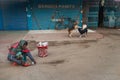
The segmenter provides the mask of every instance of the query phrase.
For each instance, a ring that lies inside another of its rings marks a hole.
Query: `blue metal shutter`
[[[6,8],[5,6],[3,10],[4,26],[4,30],[27,30],[28,28],[27,29],[27,24],[26,9],[26,3],[24,2],[15,2],[11,4],[6,4]]]
[[[75,18],[78,17],[76,18],[80,17],[79,18],[80,23],[82,19],[82,14],[80,12],[82,8],[82,0],[74,0],[76,1],[70,0],[34,0],[33,3],[30,4],[33,4],[32,9],[32,14],[31,12],[32,18],[32,28],[30,29],[43,29],[41,30],[50,29],[56,29],[56,25],[60,28],[58,29],[63,29],[67,27],[63,25],[65,25],[69,22],[66,20],[65,19],[64,23],[61,23],[56,21],[52,21],[52,16],[56,17],[55,18],[55,20],[61,19],[62,17],[67,18],[77,19]],[[61,5],[64,7],[60,8],[46,8],[45,6],[47,5]],[[65,5],[69,6],[73,5],[76,7],[74,8],[66,8],[63,6],[67,6]],[[45,7],[42,8],[39,8],[40,3],[41,4]],[[81,27],[81,22],[80,25]]]
[[[97,0],[90,0],[88,1],[89,9],[87,15],[88,21],[87,19],[87,24],[89,28],[92,28],[97,29],[98,25],[98,19],[99,5],[99,1]]]
[[[2,15],[2,10],[0,8],[0,30],[2,30],[3,26]]]

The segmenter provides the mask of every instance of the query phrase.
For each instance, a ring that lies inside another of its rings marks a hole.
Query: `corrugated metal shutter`
[[[27,29],[27,24],[26,9],[26,3],[24,2],[18,2],[20,1],[16,2],[10,3],[5,4],[5,7],[3,7],[3,20],[4,18],[3,22],[4,26],[3,29],[6,30],[27,30],[28,28]]]
[[[89,0],[88,3],[89,8],[88,11],[87,15],[88,21],[87,19],[87,24],[89,28],[94,28],[95,30],[98,26],[98,19],[99,5],[99,1],[97,0]],[[83,4],[84,4],[84,3],[83,2]]]
[[[0,8],[0,29],[1,31],[3,27],[3,23],[2,18],[3,20],[2,15],[2,10]]]
[[[66,20],[62,23],[63,22],[52,21],[52,17],[53,15],[56,20],[59,19],[63,18],[61,17],[68,18],[76,19],[76,17],[80,17],[79,18],[80,23],[82,19],[82,13],[81,15],[80,11],[82,8],[82,0],[74,0],[76,1],[70,0],[35,0],[33,3],[32,10],[32,14],[31,12],[32,18],[32,28],[30,29],[43,29],[41,30],[50,29],[56,29],[56,25],[57,27],[58,25],[59,29],[64,29],[66,28],[66,24],[69,22]],[[53,5],[52,6],[58,5],[62,7],[63,8],[47,8],[45,7],[49,5]],[[65,8],[66,4],[69,7],[73,6],[74,7],[75,5],[75,8]],[[81,26],[81,23],[80,24]]]

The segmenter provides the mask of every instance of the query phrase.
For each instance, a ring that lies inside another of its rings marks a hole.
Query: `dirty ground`
[[[114,29],[98,29],[97,31],[105,36],[103,37],[105,38],[92,42],[86,42],[74,44],[68,44],[57,46],[49,46],[48,51],[48,57],[42,58],[38,57],[37,54],[37,49],[33,49],[32,52],[32,54],[35,58],[37,62],[37,64],[29,67],[15,66],[10,65],[9,61],[7,61],[6,56],[6,54],[0,54],[0,80],[120,80],[120,30]],[[7,45],[3,45],[1,48],[6,46]]]

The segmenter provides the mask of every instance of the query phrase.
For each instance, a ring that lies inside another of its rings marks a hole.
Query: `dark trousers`
[[[8,55],[8,60],[12,62],[15,62],[20,65],[22,64],[22,61],[17,59],[15,55],[9,54]]]
[[[32,62],[34,62],[35,61],[33,57],[30,52],[26,53],[21,54],[23,55],[23,59],[26,63],[27,59],[27,55],[29,57]]]
[[[12,62],[16,62],[17,64],[22,65],[22,61],[26,62],[27,60],[27,55],[29,57],[31,61],[35,62],[35,61],[30,52],[26,53],[21,54],[23,55],[23,60],[18,60],[16,57],[16,55],[8,54],[8,60]]]

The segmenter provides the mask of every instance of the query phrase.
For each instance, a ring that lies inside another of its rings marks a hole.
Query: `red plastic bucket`
[[[48,46],[48,42],[45,46],[44,43],[46,42],[40,42],[40,45],[39,43],[37,47],[38,49],[38,56],[40,57],[44,57],[48,56],[48,50],[47,52]]]

